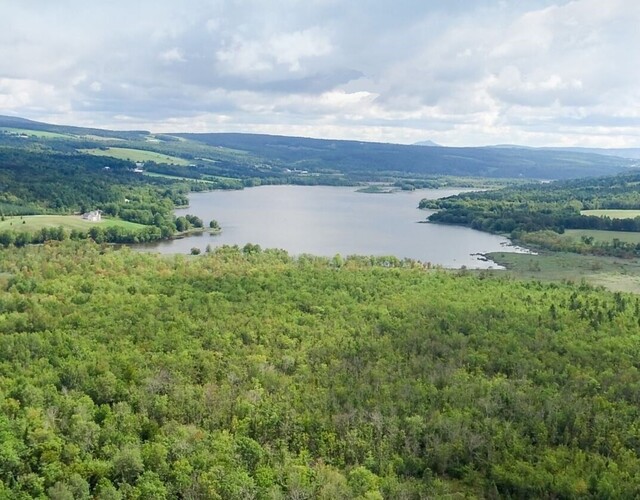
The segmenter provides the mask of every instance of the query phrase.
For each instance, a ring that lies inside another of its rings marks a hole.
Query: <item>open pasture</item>
[[[596,210],[582,210],[580,215],[593,216],[604,217],[608,217],[612,219],[622,219],[640,217],[640,210],[629,210],[607,209],[600,209]]]
[[[145,227],[143,225],[127,221],[116,219],[103,219],[97,222],[92,222],[81,218],[81,215],[33,215],[31,216],[13,216],[5,217],[5,221],[0,221],[0,231],[9,230],[28,232],[35,232],[43,228],[57,227],[61,226],[69,230],[77,229],[75,230],[88,231],[92,226],[109,227],[119,227],[127,229],[139,229]]]
[[[107,156],[119,159],[137,162],[144,162],[151,161],[157,163],[170,164],[182,166],[186,166],[190,164],[187,160],[177,157],[151,151],[129,148],[111,147],[103,149],[97,148],[79,150],[81,152],[98,156]]]

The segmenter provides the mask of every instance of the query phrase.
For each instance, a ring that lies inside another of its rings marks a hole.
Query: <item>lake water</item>
[[[480,268],[498,267],[495,263],[485,261],[475,254],[504,250],[517,251],[506,238],[462,227],[427,223],[421,224],[431,212],[416,209],[421,198],[440,198],[461,192],[461,189],[425,190],[387,194],[358,193],[354,187],[263,186],[239,191],[218,191],[190,194],[190,208],[176,210],[176,215],[195,214],[207,224],[212,219],[216,219],[223,229],[220,235],[201,234],[180,239],[144,245],[144,249],[164,253],[189,253],[191,248],[196,247],[204,251],[207,246],[258,244],[263,248],[283,248],[293,255],[305,253],[331,257],[335,255],[393,255],[399,258],[411,258],[451,268],[467,267]]]

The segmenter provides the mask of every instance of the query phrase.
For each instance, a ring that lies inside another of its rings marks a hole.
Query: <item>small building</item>
[[[82,214],[82,219],[92,222],[97,222],[101,221],[101,216],[102,212],[99,210],[94,210],[96,211],[92,211]]]

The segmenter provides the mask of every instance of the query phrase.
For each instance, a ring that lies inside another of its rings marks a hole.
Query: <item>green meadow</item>
[[[41,138],[63,138],[68,139],[73,137],[72,135],[66,134],[36,130],[15,128],[11,127],[0,127],[0,131],[15,135],[24,135]]]
[[[640,217],[640,210],[629,210],[607,209],[600,209],[596,210],[582,210],[580,214],[588,216],[608,217],[612,219],[622,219]]]
[[[93,222],[82,219],[80,215],[34,215],[32,216],[19,216],[5,217],[5,220],[0,221],[0,231],[12,229],[16,231],[34,232],[44,228],[58,227],[61,226],[68,230],[77,229],[75,230],[88,231],[92,226],[97,226],[105,228],[110,227],[119,227],[125,229],[140,229],[145,227],[144,225],[117,219],[103,219],[98,222]]]
[[[565,231],[561,238],[571,238],[579,242],[583,237],[592,238],[595,243],[604,242],[611,243],[616,240],[627,243],[637,244],[640,243],[640,232],[614,231],[578,229],[565,230]]]
[[[196,181],[204,183],[209,183],[213,184],[214,182],[210,180],[204,179],[196,179],[188,177],[170,175],[168,174],[164,174],[153,172],[144,172],[144,176],[163,178],[171,179],[179,181]]]
[[[130,148],[111,147],[104,149],[96,148],[79,150],[80,152],[99,156],[107,156],[119,159],[137,162],[142,162],[151,161],[157,163],[171,164],[175,165],[186,166],[191,163],[187,160],[174,156],[166,155],[155,152]]]

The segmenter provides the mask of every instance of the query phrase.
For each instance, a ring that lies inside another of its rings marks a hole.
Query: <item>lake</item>
[[[204,251],[207,246],[258,244],[263,248],[283,248],[293,255],[305,253],[331,257],[335,255],[393,255],[399,258],[410,258],[450,268],[465,266],[472,268],[499,268],[495,263],[485,261],[475,254],[504,250],[519,251],[506,238],[462,227],[418,222],[424,221],[431,212],[416,209],[421,198],[438,198],[460,193],[461,189],[422,190],[385,194],[358,193],[354,187],[298,186],[285,185],[281,186],[264,186],[236,191],[216,191],[190,194],[190,208],[176,210],[176,215],[194,214],[201,218],[207,226],[211,219],[216,219],[223,229],[220,235],[201,234],[179,239],[144,245],[145,250],[166,253],[189,253],[191,248],[196,247]]]

